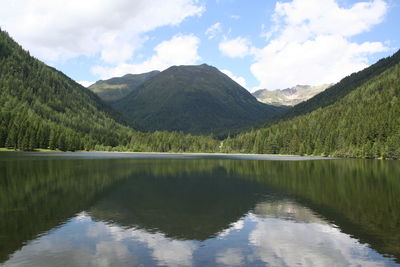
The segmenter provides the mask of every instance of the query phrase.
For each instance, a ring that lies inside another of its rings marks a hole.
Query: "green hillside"
[[[129,129],[116,122],[121,121],[118,114],[102,101],[93,93],[69,78],[62,73],[48,66],[32,57],[10,38],[6,32],[0,31],[0,147],[10,147],[24,149],[40,148],[67,149],[72,150],[86,148],[91,148],[98,144],[114,146],[125,136]]]
[[[90,86],[88,88],[99,96],[103,101],[109,102],[116,101],[126,96],[131,92],[136,89],[142,84],[149,79],[150,79],[159,73],[159,71],[151,71],[151,72],[140,74],[127,74],[121,77],[117,77],[106,80],[101,80]]]
[[[347,157],[388,158],[400,158],[400,55],[398,51],[394,56],[383,60],[363,71],[348,77],[347,86],[356,88],[341,98],[336,94],[331,99],[322,97],[325,92],[306,102],[323,106],[330,102],[337,101],[332,104],[318,109],[310,113],[296,117],[286,121],[282,121],[270,127],[242,134],[234,139],[229,139],[224,142],[223,151],[234,151],[260,153],[305,154],[343,156]],[[360,79],[361,72],[366,74]],[[321,99],[325,99],[322,103],[317,103]],[[372,73],[379,73],[373,77]],[[349,83],[352,78],[354,83]]]
[[[175,133],[158,132],[151,134],[145,134],[135,131],[128,127],[124,126],[119,114],[101,100],[98,96],[55,69],[30,56],[29,52],[25,51],[3,31],[0,31],[0,147],[5,147],[26,150],[31,150],[35,148],[69,150],[94,150],[155,151],[214,151],[218,146],[219,142],[209,137],[196,137]]]
[[[260,103],[245,89],[214,67],[205,64],[197,66],[173,66],[151,79],[122,99],[112,104],[121,113],[134,125],[138,126],[140,130],[153,131],[157,130],[178,131],[196,134],[220,134],[231,132],[263,122],[281,112],[284,108],[276,107]]]
[[[279,118],[284,119],[269,127],[253,130],[225,140],[220,150],[220,142],[209,136],[192,136],[177,132],[171,133],[158,130],[178,131],[197,134],[211,133],[222,135],[235,132],[264,122],[282,114],[284,109],[260,103],[246,90],[215,68],[207,65],[172,67],[148,79],[125,97],[113,103],[114,107],[129,118],[129,123],[139,125],[141,130],[156,131],[152,133],[142,133],[125,126],[120,114],[105,103],[96,95],[55,69],[32,57],[10,38],[6,32],[0,31],[0,147],[30,150],[37,148],[68,150],[116,150],[121,151],[212,152],[216,151],[231,152],[331,155],[348,157],[389,158],[400,159],[400,52],[382,60],[360,72],[351,75],[332,87],[288,111]]]
[[[372,78],[380,74],[392,66],[396,65],[400,60],[400,52],[396,52],[393,56],[381,59],[377,62],[369,67],[365,68],[365,69],[347,76],[338,83],[334,85],[310,99],[297,105],[283,114],[279,119],[286,119],[291,118],[311,112],[319,108],[325,107],[334,103],[341,99],[354,90]]]

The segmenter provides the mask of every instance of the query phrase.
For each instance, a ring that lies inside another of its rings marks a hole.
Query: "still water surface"
[[[1,152],[0,157],[0,266],[397,266],[400,261],[400,161],[390,161],[336,159],[318,160],[291,158],[272,158],[268,159],[218,156],[173,156],[95,153],[27,153]]]

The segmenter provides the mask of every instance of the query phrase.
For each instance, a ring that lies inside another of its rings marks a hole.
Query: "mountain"
[[[109,102],[116,101],[126,96],[131,92],[136,89],[147,80],[152,78],[160,72],[158,71],[151,71],[151,72],[140,74],[128,74],[121,77],[117,77],[106,80],[101,80],[90,86],[88,88],[99,96],[103,101]]]
[[[245,89],[214,67],[204,64],[197,66],[175,66],[171,67],[145,82],[138,88],[125,97],[113,103],[112,106],[127,117],[129,122],[146,131],[164,130],[198,134],[207,134],[212,133],[217,134],[233,132],[245,127],[257,124],[282,112],[284,108],[267,105],[259,102]]]
[[[290,119],[283,120],[271,126],[242,134],[233,139],[226,140],[223,145],[223,151],[231,151],[265,153],[331,155],[348,157],[387,158],[400,159],[400,50],[392,56],[381,60],[360,72],[351,75],[335,85],[311,99],[294,107],[299,115]],[[315,107],[320,108],[311,111]],[[301,114],[309,110],[307,114]],[[287,114],[293,112],[289,110]]]
[[[113,145],[118,144],[122,134],[129,131],[127,127],[123,126],[121,116],[102,101],[93,93],[55,69],[32,57],[10,38],[6,32],[0,30],[0,148],[5,146],[23,149],[40,148],[58,148],[64,150],[71,150],[87,148],[93,148],[96,144]]]
[[[400,57],[400,53],[398,52],[393,55],[389,57],[380,60],[374,64],[358,72],[352,74],[346,77],[339,82],[322,92],[318,94],[312,98],[297,105],[280,116],[281,119],[287,119],[295,117],[301,115],[309,113],[320,108],[328,106],[338,101],[343,98],[351,92],[371,79],[375,77],[385,71],[392,66],[398,64]]]
[[[322,84],[324,85],[317,86],[301,85],[297,85],[291,88],[274,90],[260,89],[251,94],[255,97],[261,102],[277,106],[293,106],[298,104],[309,99],[333,85],[334,84]]]
[[[121,115],[100,99],[96,94],[72,80],[61,72],[32,57],[5,32],[0,30],[0,147],[5,147],[23,150],[31,150],[35,148],[69,150],[92,150],[147,151],[215,151],[218,147],[219,142],[209,137],[201,137],[187,136],[177,133],[158,132],[151,134],[140,133],[124,125]]]

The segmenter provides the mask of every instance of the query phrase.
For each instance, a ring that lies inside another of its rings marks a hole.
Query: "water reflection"
[[[273,202],[266,202],[258,203],[254,209],[254,213],[260,217],[270,218],[276,218],[298,222],[305,223],[314,223],[325,224],[326,222],[315,214],[313,211],[306,207],[290,201],[275,201]]]
[[[310,222],[282,219],[286,217],[286,213],[280,215],[268,212],[261,214],[249,213],[239,221],[240,228],[233,226],[225,231],[219,236],[202,241],[173,239],[160,232],[154,233],[141,229],[123,227],[119,225],[95,220],[86,213],[81,213],[61,227],[31,242],[15,253],[4,265],[9,266],[138,266],[202,266],[235,266],[267,264],[271,266],[388,266],[396,264],[389,260],[348,235],[319,218],[309,218]],[[293,212],[301,214],[304,210],[296,211],[297,207],[304,209],[291,203],[281,202],[280,205],[290,205]],[[265,202],[258,205],[275,208],[273,203]]]
[[[255,246],[255,255],[263,261],[273,266],[294,266],[298,265],[305,266],[383,266],[393,264],[388,262],[377,253],[372,250],[366,245],[359,242],[355,239],[346,234],[342,233],[338,228],[317,216],[313,212],[307,208],[291,202],[280,202],[276,203],[262,203],[256,206],[257,215],[250,218],[257,224],[249,236],[250,243]]]
[[[167,236],[175,239],[204,240],[211,237],[227,228],[229,224],[236,221],[254,207],[254,206],[268,190],[254,181],[249,181],[233,174],[228,174],[226,170],[218,167],[213,169],[209,172],[200,171],[182,175],[160,174],[155,175],[142,172],[137,174],[134,179],[127,179],[117,187],[114,188],[92,207],[88,211],[93,218],[100,221],[105,221],[128,227],[142,228],[149,232],[162,232]]]
[[[316,161],[298,162],[227,160],[175,160],[76,158],[32,158],[24,155],[3,158],[0,153],[0,256],[4,266],[141,266],[230,266],[257,265],[286,266],[300,265],[309,266],[396,266],[393,256],[399,258],[399,218],[400,168],[397,162],[368,161]]]

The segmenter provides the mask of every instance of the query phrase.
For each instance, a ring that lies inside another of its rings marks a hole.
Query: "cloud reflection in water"
[[[199,266],[206,265],[225,266],[262,265],[266,263],[271,266],[391,266],[396,264],[390,259],[385,258],[373,250],[338,229],[317,216],[307,208],[291,202],[265,202],[257,204],[253,212],[249,213],[213,238],[202,241],[173,239],[160,232],[151,233],[143,229],[122,227],[118,225],[93,220],[89,215],[83,212],[60,227],[28,243],[20,250],[14,253],[4,266],[141,266],[155,266],[159,265],[175,267],[182,266]]]

